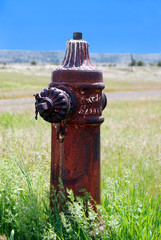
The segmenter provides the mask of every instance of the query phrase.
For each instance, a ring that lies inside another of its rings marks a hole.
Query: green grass
[[[160,200],[161,194],[160,188],[161,178],[161,164],[160,145],[161,139],[160,130],[160,121],[161,117],[160,104],[159,100],[151,101],[117,101],[110,103],[103,114],[106,119],[101,128],[102,161],[101,166],[102,172],[101,180],[102,184],[101,197],[102,201],[101,206],[98,206],[101,218],[106,226],[106,231],[100,232],[97,225],[98,217],[88,203],[89,215],[87,219],[86,214],[86,210],[83,206],[82,199],[78,198],[75,203],[72,191],[69,191],[69,197],[71,201],[67,201],[62,197],[64,209],[60,212],[57,200],[55,197],[54,208],[55,215],[52,217],[49,207],[50,158],[50,125],[39,118],[37,122],[34,119],[34,113],[28,112],[17,114],[2,113],[0,116],[0,142],[1,146],[0,153],[1,162],[0,167],[0,235],[4,234],[9,238],[14,229],[14,239],[126,239],[161,239],[161,213],[160,208],[161,204]]]
[[[106,121],[103,127],[102,146],[103,153],[102,154],[102,176],[107,176],[102,178],[102,204],[104,207],[109,221],[115,229],[117,233],[116,239],[159,239],[161,236],[161,232],[160,223],[161,219],[160,204],[161,206],[160,197],[161,191],[160,187],[161,179],[161,164],[160,145],[161,141],[160,128],[160,120],[161,116],[160,107],[160,101],[154,101],[150,102],[148,101],[120,102],[111,103]]]
[[[20,73],[10,72],[0,72],[0,98],[3,99],[11,98],[12,99],[16,98],[31,97],[37,92],[39,92],[43,89],[47,87],[50,81],[50,77],[46,76],[39,76],[34,74],[30,75]]]
[[[140,79],[140,81],[136,81],[136,79],[132,80],[133,79],[129,79],[131,80],[127,79],[120,80],[116,79],[110,79],[104,78],[104,82],[106,86],[108,86],[109,87],[105,89],[105,92],[111,92],[128,91],[144,91],[157,90],[161,90],[161,81],[146,81],[146,79]],[[128,77],[130,78],[130,76]]]

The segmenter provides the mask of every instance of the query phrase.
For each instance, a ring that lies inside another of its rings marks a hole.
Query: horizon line
[[[66,51],[64,50],[34,50],[18,49],[0,49],[0,51],[20,51],[35,52],[60,52],[64,53]],[[160,52],[156,53],[157,52],[153,53],[140,53],[124,52],[125,53],[117,52],[90,52],[90,54],[161,54],[161,52],[159,53]]]

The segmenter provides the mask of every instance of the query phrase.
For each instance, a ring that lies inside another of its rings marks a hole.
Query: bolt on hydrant
[[[102,91],[105,86],[103,83],[102,71],[92,65],[89,55],[89,45],[86,41],[82,40],[82,33],[75,32],[72,40],[67,41],[65,55],[62,64],[53,71],[51,81],[48,88],[44,89],[41,93],[35,95],[36,103],[36,120],[38,113],[45,120],[52,123],[51,157],[51,190],[53,185],[58,192],[59,188],[59,177],[62,181],[65,189],[72,189],[76,196],[80,195],[80,190],[84,189],[91,194],[92,197],[99,205],[100,201],[100,126],[104,119],[102,115],[102,111],[106,105],[106,96]]]

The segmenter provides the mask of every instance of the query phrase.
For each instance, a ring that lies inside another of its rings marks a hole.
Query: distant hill
[[[63,59],[64,55],[64,51],[36,51],[16,50],[0,50],[0,63],[6,62],[7,63],[27,63],[32,61],[36,61],[38,63],[61,63]],[[129,64],[131,61],[131,54],[108,53],[107,53],[90,53],[91,60],[95,63],[100,63],[119,64]],[[160,59],[161,61],[161,54],[132,54],[133,59],[137,61],[141,60],[142,61],[146,64],[156,64]]]

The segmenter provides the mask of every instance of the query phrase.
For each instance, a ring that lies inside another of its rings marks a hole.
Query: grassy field
[[[61,212],[55,195],[54,209],[55,215],[51,215],[49,204],[50,158],[50,142],[51,138],[50,125],[42,120],[34,121],[34,106],[29,106],[28,110],[17,108],[16,114],[12,112],[12,107],[6,112],[0,113],[0,162],[0,239],[4,236],[11,239],[25,240],[44,239],[108,239],[137,239],[149,240],[161,239],[161,213],[160,209],[161,203],[161,151],[160,98],[148,100],[111,101],[103,114],[106,120],[102,126],[101,137],[101,204],[98,208],[99,216],[95,213],[88,202],[88,218],[86,214],[86,209],[83,204],[84,199],[90,200],[86,194],[83,200],[79,198],[75,202],[72,192],[69,192],[70,201],[66,201],[62,194],[63,208]],[[0,99],[10,99],[30,97],[49,85],[52,66],[7,65],[0,67]],[[102,67],[106,87],[105,91],[111,91],[157,90],[161,89],[161,69],[156,67],[138,67],[134,68],[126,67]],[[101,220],[105,229],[101,232],[97,223]]]
[[[112,92],[119,91],[134,91],[155,90],[161,90],[161,68],[157,67],[103,67],[102,70],[103,70],[104,82],[107,88],[106,91]]]
[[[37,92],[47,87],[51,80],[51,74],[52,68],[57,66],[48,65],[42,66],[33,66],[21,64],[22,65],[12,65],[0,67],[0,99],[9,99],[18,98],[31,97]],[[161,90],[161,68],[157,67],[136,67],[132,69],[131,67],[106,67],[100,66],[103,72],[104,80],[106,87],[105,92],[110,91],[108,92],[117,91],[129,91],[136,90],[140,91],[147,90]]]
[[[11,72],[0,72],[0,99],[13,99],[20,98],[31,97],[37,92],[38,92],[48,86],[48,85],[50,81],[50,77],[46,76],[29,75],[21,73]]]
[[[64,207],[64,212],[59,211],[57,202],[54,204],[55,216],[51,216],[49,208],[50,155],[50,125],[39,118],[37,122],[34,119],[34,112],[27,112],[14,114],[5,112],[0,114],[0,142],[1,146],[0,153],[1,162],[0,167],[0,235],[6,235],[9,240],[10,235],[14,235],[14,239],[81,239],[135,239],[152,240],[161,239],[161,213],[160,208],[161,204],[160,200],[161,194],[161,130],[160,121],[161,117],[160,104],[160,100],[154,100],[126,101],[114,101],[109,104],[103,114],[106,120],[102,125],[101,130],[102,161],[101,166],[101,204],[98,208],[106,229],[101,232],[97,226],[98,218],[97,214],[88,206],[90,216],[86,217],[81,198],[76,203],[73,199],[72,191],[68,193],[71,201],[67,202],[63,199]]]

